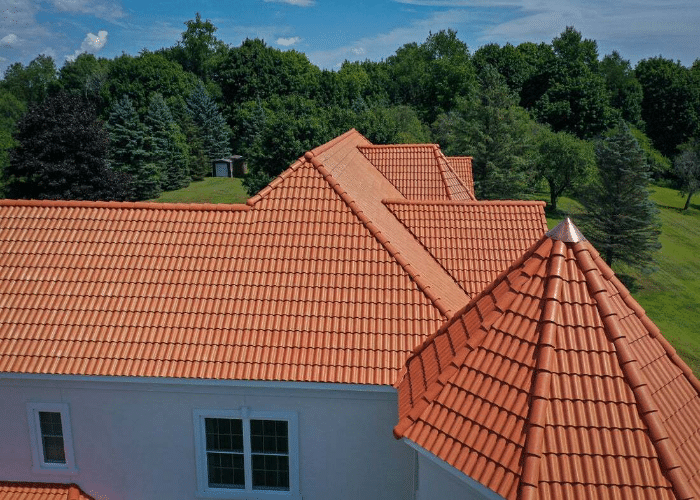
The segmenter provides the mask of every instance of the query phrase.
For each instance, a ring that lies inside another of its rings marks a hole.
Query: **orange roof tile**
[[[473,200],[476,199],[474,191],[474,185],[472,163],[472,157],[468,156],[448,156],[447,159],[452,168],[469,192]]]
[[[600,498],[691,498],[700,496],[700,383],[589,243],[567,221],[539,241],[494,282],[427,340],[407,361],[404,377],[398,384],[400,420],[394,431],[397,438],[404,436],[507,499],[591,497]]]
[[[456,172],[436,144],[408,144],[406,145],[372,145],[360,146],[359,149],[367,158],[401,193],[406,199],[425,200],[467,200],[474,199],[467,186]]]
[[[129,376],[393,384],[408,353],[467,299],[457,284],[381,203],[381,194],[398,195],[395,189],[374,169],[381,181],[369,190],[378,200],[351,197],[369,164],[353,144],[365,139],[353,131],[299,160],[246,205],[167,206],[145,203],[120,203],[1,201],[0,206],[0,301],[0,372]],[[358,174],[353,163],[344,175],[337,167],[347,149],[354,159],[364,162]],[[325,163],[345,177],[342,188],[326,167]]]
[[[30,482],[20,482],[0,481],[0,500],[94,500],[94,498],[84,493],[77,485],[73,484],[42,483]]]
[[[391,211],[447,270],[470,297],[483,289],[547,231],[547,224],[544,212],[545,202],[509,201],[488,201],[444,202],[397,200],[385,200],[385,204]]]

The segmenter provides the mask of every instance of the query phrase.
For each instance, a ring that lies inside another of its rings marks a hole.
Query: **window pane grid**
[[[207,452],[208,483],[210,487],[223,488],[243,489],[245,487],[244,470],[244,457],[242,454],[222,453],[215,453]]]
[[[257,490],[290,491],[289,423],[285,420],[273,420],[230,418],[214,418],[204,417],[205,452],[207,469],[207,484],[211,488],[243,489],[247,491]]]
[[[287,456],[269,455],[260,455],[252,454],[253,489],[259,490],[263,489],[282,490],[289,490],[289,465]]]
[[[60,412],[47,412],[39,411],[39,419],[44,460],[45,463],[66,464],[62,424]]]

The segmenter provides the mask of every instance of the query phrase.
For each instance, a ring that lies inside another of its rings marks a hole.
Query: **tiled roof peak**
[[[646,497],[686,499],[700,496],[700,470],[696,450],[700,449],[700,384],[588,241],[569,242],[545,236],[408,358],[403,379],[398,383],[400,416],[394,435],[409,439],[508,499],[557,498],[574,496],[574,491],[594,493],[595,498]]]
[[[552,238],[553,240],[557,240],[569,243],[575,243],[586,240],[586,239],[581,232],[575,225],[568,216],[555,227],[546,233],[548,237]]]

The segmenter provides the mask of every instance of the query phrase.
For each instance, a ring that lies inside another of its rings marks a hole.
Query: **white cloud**
[[[102,29],[98,34],[88,33],[82,43],[80,49],[76,50],[73,55],[68,55],[64,58],[69,61],[74,61],[81,53],[95,53],[102,49],[107,42],[108,32]]]
[[[57,10],[63,12],[69,12],[93,15],[98,18],[108,20],[115,20],[126,16],[119,2],[105,0],[50,0]]]
[[[295,6],[305,7],[309,7],[315,4],[315,0],[263,0],[267,3],[283,3]]]
[[[400,27],[386,33],[382,33],[372,37],[365,37],[346,46],[324,51],[312,51],[306,54],[312,62],[322,68],[338,67],[345,60],[357,60],[360,56],[364,59],[378,60],[383,59],[395,53],[398,48],[410,42],[423,42],[430,34],[462,25],[468,22],[470,18],[466,9],[450,9],[450,10],[434,12],[431,16],[421,19],[408,26]]]
[[[301,41],[301,37],[292,37],[288,38],[279,38],[275,41],[277,45],[286,46],[291,46],[296,44]]]
[[[10,48],[18,46],[20,42],[20,38],[16,35],[14,34],[10,34],[0,39],[0,46],[4,46],[5,47]]]

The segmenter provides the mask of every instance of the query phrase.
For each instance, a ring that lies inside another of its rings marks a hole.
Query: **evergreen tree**
[[[491,66],[487,64],[480,76],[481,87],[476,102],[466,101],[460,106],[455,135],[456,145],[447,149],[452,154],[466,154],[474,157],[473,168],[476,195],[478,199],[507,199],[520,197],[532,189],[532,177],[530,153],[533,146],[531,139],[536,124],[532,121],[525,110],[516,104],[516,98],[510,91],[501,75]]]
[[[113,170],[122,172],[128,176],[128,199],[133,200],[143,200],[157,197],[161,191],[161,181],[159,172],[155,165],[148,162],[145,146],[144,128],[129,98],[125,94],[112,108],[106,127],[110,135],[110,142],[108,159]]]
[[[220,112],[216,103],[208,94],[203,84],[200,82],[191,93],[187,103],[189,114],[195,124],[199,129],[204,150],[210,162],[216,159],[228,157],[231,155],[230,145],[231,137],[231,131],[225,120]]]
[[[41,104],[33,105],[18,123],[18,130],[15,136],[18,145],[11,153],[10,164],[4,172],[7,194],[11,198],[36,199],[69,199],[90,200],[123,199],[126,195],[123,176],[116,173],[109,168],[106,161],[107,155],[108,135],[99,121],[92,105],[79,96],[66,94],[61,92],[45,99]]]
[[[162,96],[155,92],[150,98],[148,110],[145,120],[146,132],[146,152],[148,162],[155,165],[160,174],[162,189],[167,190],[174,190],[179,189],[187,185],[189,181],[187,160],[186,141]]]
[[[649,199],[648,184],[650,180],[650,173],[644,154],[625,122],[620,120],[617,127],[606,137],[596,144],[596,157],[599,173],[598,179],[591,186],[582,200],[586,211],[583,220],[584,233],[601,253],[608,265],[618,260],[641,269],[649,268],[652,262],[654,252],[660,248],[659,237],[660,232],[657,218],[658,210],[653,202]]]

